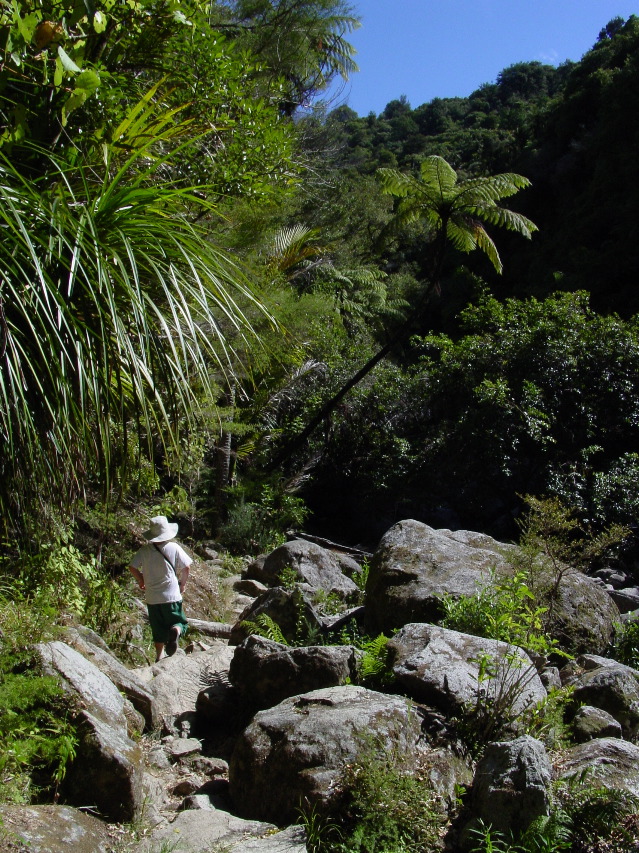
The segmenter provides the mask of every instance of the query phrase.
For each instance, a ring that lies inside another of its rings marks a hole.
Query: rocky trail
[[[397,523],[383,539],[373,559],[364,599],[356,581],[362,567],[352,556],[298,538],[225,578],[220,561],[210,551],[194,566],[184,602],[193,630],[173,658],[126,668],[98,635],[83,626],[67,627],[56,640],[37,647],[45,671],[59,675],[82,725],[77,755],[61,788],[59,804],[38,806],[0,805],[2,849],[16,853],[240,853],[300,853],[309,849],[304,828],[297,823],[304,803],[324,814],[338,814],[345,795],[342,771],[373,743],[380,754],[397,755],[405,772],[423,778],[443,816],[448,814],[462,785],[468,792],[462,814],[456,818],[454,849],[463,850],[466,827],[487,818],[502,830],[515,829],[548,812],[552,780],[579,778],[585,769],[601,784],[639,797],[639,672],[603,656],[620,616],[618,589],[604,579],[566,572],[557,600],[559,633],[575,652],[571,661],[560,666],[533,659],[522,649],[451,630],[436,624],[442,595],[471,596],[493,572],[508,572],[504,546],[480,534],[434,530],[415,521]],[[567,685],[574,689],[573,746],[555,751],[525,732],[522,722],[545,703],[549,690]],[[459,739],[459,720],[485,700],[496,713],[509,716],[511,736],[495,738],[486,729],[487,747],[478,762]],[[389,635],[386,679],[372,690],[362,678],[362,650],[339,636],[340,625]],[[247,632],[244,621],[277,626],[284,642]],[[132,619],[141,625],[143,604],[132,609]],[[301,624],[312,642],[298,644]]]

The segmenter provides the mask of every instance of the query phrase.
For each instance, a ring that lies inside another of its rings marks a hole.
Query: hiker
[[[186,585],[192,560],[179,544],[174,539],[178,531],[178,523],[169,523],[165,515],[151,518],[150,527],[143,535],[149,541],[132,558],[129,568],[140,588],[144,591],[156,654],[156,662],[167,656],[173,656],[177,650],[179,638],[187,632],[188,624],[182,610],[182,594]]]

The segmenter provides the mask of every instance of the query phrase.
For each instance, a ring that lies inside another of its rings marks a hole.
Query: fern
[[[266,613],[256,615],[255,620],[245,620],[240,624],[248,633],[249,635],[258,634],[269,640],[285,645],[289,645],[288,641],[284,635],[279,625]]]
[[[358,680],[365,683],[386,684],[392,679],[392,674],[388,667],[388,651],[387,646],[389,638],[382,633],[375,638],[363,643],[361,647],[363,653],[359,661],[358,668]]]

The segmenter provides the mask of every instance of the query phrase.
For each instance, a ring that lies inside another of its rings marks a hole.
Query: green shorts
[[[148,615],[154,643],[165,643],[168,638],[168,632],[171,627],[175,625],[180,625],[182,629],[181,636],[184,636],[188,628],[188,623],[182,611],[182,601],[175,601],[175,602],[155,604],[147,604]]]

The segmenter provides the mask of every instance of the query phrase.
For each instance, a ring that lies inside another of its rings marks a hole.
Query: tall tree
[[[404,321],[386,344],[353,375],[321,408],[302,431],[276,456],[275,464],[281,463],[300,447],[341,401],[397,344],[406,339],[424,314],[432,293],[440,291],[444,263],[450,246],[466,254],[478,248],[486,255],[499,274],[503,270],[497,247],[483,224],[507,228],[529,238],[537,228],[533,222],[521,214],[500,206],[499,201],[530,185],[529,180],[521,175],[510,173],[460,180],[454,169],[440,156],[431,156],[422,161],[419,178],[390,169],[379,169],[378,174],[383,192],[400,199],[388,231],[396,231],[418,220],[424,221],[428,230],[429,276],[421,295]]]
[[[287,97],[280,105],[289,116],[299,107],[307,105],[313,97],[325,89],[337,75],[345,80],[358,69],[354,59],[355,51],[346,36],[361,25],[352,5],[344,0],[222,0],[218,7],[226,11],[226,16],[221,16],[217,23],[223,30],[227,30],[262,63],[268,76],[285,79],[287,86]]]

